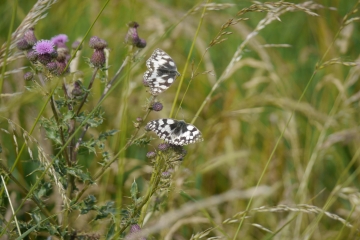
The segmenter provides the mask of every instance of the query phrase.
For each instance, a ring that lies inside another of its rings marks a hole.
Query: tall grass
[[[0,2],[0,12],[4,19],[0,24],[0,63],[3,67],[0,105],[1,212],[0,225],[1,239],[27,238],[82,239],[215,239],[356,239],[360,237],[360,205],[359,177],[360,167],[359,89],[359,1],[322,1],[266,2],[234,1],[226,3],[171,1],[34,1]],[[48,39],[60,33],[67,34],[71,42],[80,39],[85,43],[75,59],[81,72],[54,78],[42,86],[23,80],[23,74],[33,68],[22,52],[15,49],[16,43],[30,26],[34,26],[37,39]],[[204,141],[186,146],[186,157],[179,149],[158,151],[159,138],[143,129],[149,120],[169,117],[186,120],[201,130]],[[145,63],[155,48],[161,48],[173,58],[181,75],[168,90],[156,97],[150,96],[143,84],[143,74],[146,69]],[[61,88],[73,84],[80,79],[87,96],[73,105],[75,109],[84,101],[77,115],[80,119],[63,117],[72,111],[68,104],[59,109],[59,100],[70,97]],[[91,68],[88,63],[93,51],[87,43],[94,34],[108,42],[107,68]],[[131,20],[139,23],[138,33],[148,44],[142,49],[127,45],[124,40]],[[155,101],[162,102],[163,110],[158,112],[150,108]],[[146,154],[156,151],[156,158],[148,159]],[[48,136],[51,120],[53,132],[57,137]],[[71,131],[65,131],[69,125],[73,127]]]

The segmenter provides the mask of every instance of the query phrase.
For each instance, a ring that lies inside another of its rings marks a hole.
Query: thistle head
[[[54,54],[54,52],[56,52],[54,48],[55,47],[53,43],[49,40],[40,40],[33,46],[33,50],[39,55],[49,54]]]
[[[37,38],[35,36],[34,32],[34,28],[29,28],[24,34],[24,38],[30,46],[36,45],[34,44],[37,42]]]
[[[69,40],[67,35],[65,34],[60,34],[58,35],[57,35],[53,37],[52,37],[50,41],[58,48],[67,48],[66,46],[66,42],[70,41]]]
[[[97,50],[102,50],[108,46],[107,42],[104,40],[96,36],[94,36],[90,38],[89,43],[90,48]]]
[[[20,50],[25,51],[23,50],[28,50],[32,48],[32,44],[31,46],[24,38],[21,38],[16,44],[17,48]]]
[[[153,103],[153,104],[151,108],[152,110],[156,111],[160,111],[164,108],[163,107],[162,103],[158,102],[157,102]]]
[[[125,38],[125,42],[128,44],[135,46],[140,42],[140,38],[138,34],[137,29],[139,26],[140,25],[136,22],[131,22],[127,24],[128,28],[128,31]]]
[[[24,75],[24,80],[29,81],[31,81],[34,77],[34,76],[33,72],[26,72]]]
[[[46,64],[46,68],[51,72],[55,72],[57,69],[57,63],[55,62],[48,62],[50,63]]]

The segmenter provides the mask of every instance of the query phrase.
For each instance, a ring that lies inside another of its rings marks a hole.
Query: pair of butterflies
[[[148,69],[144,74],[144,81],[149,88],[152,95],[156,96],[169,88],[175,80],[177,76],[180,76],[175,63],[171,57],[167,53],[160,49],[156,49],[151,56],[146,62],[146,65]],[[153,131],[163,140],[171,144],[183,146],[192,143],[203,141],[201,133],[194,125],[189,124],[182,120],[168,119],[158,119],[148,122],[145,128],[148,131]]]

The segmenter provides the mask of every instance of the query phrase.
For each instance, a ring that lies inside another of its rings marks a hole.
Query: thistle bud
[[[162,143],[158,145],[158,150],[163,151],[165,151],[169,149],[170,145],[166,143]]]
[[[140,25],[136,22],[131,22],[126,25],[130,28],[128,28],[128,31],[125,38],[125,43],[135,46],[140,42],[140,39],[138,34],[137,29],[139,26]]]
[[[37,41],[37,37],[36,39],[34,32],[34,28],[29,28],[24,34],[24,38],[30,46],[34,46]]]
[[[74,41],[71,47],[74,51],[75,50],[79,47],[78,51],[79,50],[83,49],[82,48],[82,46],[80,42],[81,41]],[[80,44],[80,48],[79,46]]]
[[[147,158],[151,159],[156,157],[156,153],[152,151],[151,151],[147,153],[146,156]]]
[[[33,72],[26,72],[24,75],[24,80],[29,81],[31,81],[32,80],[34,76]]]
[[[163,107],[162,103],[158,102],[157,102],[153,103],[153,104],[151,108],[152,110],[156,111],[160,111],[164,108]]]
[[[147,44],[145,39],[141,39],[140,37],[140,41],[136,44],[136,47],[141,48],[145,48]]]
[[[55,62],[51,62],[47,64],[46,63],[46,68],[51,72],[55,72],[53,71],[57,70],[57,63]]]
[[[16,45],[18,49],[23,51],[26,50],[30,49],[33,47],[23,38],[21,38],[16,44]]]
[[[105,65],[106,59],[105,55],[104,50],[100,49],[101,50],[96,49],[91,57],[90,62],[96,67],[103,67]]]
[[[27,59],[32,62],[36,62],[38,57],[38,56],[35,50],[29,50],[26,55]]]

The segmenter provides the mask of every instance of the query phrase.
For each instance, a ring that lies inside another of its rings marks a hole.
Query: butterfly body
[[[146,65],[148,69],[145,73],[143,77],[150,89],[151,94],[155,96],[159,94],[168,89],[175,80],[180,74],[177,70],[176,64],[170,56],[161,49],[156,49],[151,56],[146,62]]]
[[[171,144],[178,145],[187,145],[191,143],[199,142],[203,140],[201,133],[194,125],[189,124],[182,120],[168,119],[160,119],[151,121],[146,125],[145,129],[153,131],[162,139]]]

